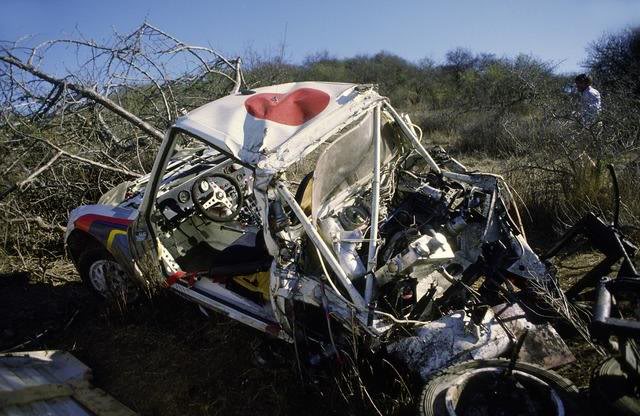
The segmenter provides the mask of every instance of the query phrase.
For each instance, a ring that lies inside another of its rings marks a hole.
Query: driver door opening
[[[163,173],[156,191],[150,217],[150,222],[158,241],[170,255],[181,271],[210,279],[258,303],[262,303],[269,298],[268,288],[269,270],[272,259],[266,248],[262,231],[262,224],[253,193],[253,171],[198,139],[178,131],[175,136],[167,167]]]

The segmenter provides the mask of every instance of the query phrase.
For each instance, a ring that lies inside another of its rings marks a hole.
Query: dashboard
[[[219,163],[201,164],[186,167],[164,179],[160,189],[159,195],[156,200],[156,207],[161,214],[160,225],[164,230],[171,230],[176,228],[184,221],[194,215],[198,215],[211,218],[205,210],[211,209],[212,201],[220,202],[223,208],[227,207],[235,214],[219,222],[224,222],[235,220],[241,223],[255,223],[259,218],[250,187],[250,180],[244,167],[228,159]],[[237,204],[237,213],[230,209],[232,204]]]

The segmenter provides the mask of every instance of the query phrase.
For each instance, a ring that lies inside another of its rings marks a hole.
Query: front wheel
[[[488,360],[473,360],[451,366],[432,376],[423,389],[419,403],[418,412],[419,416],[445,416],[456,415],[461,416],[518,415],[522,416],[547,415],[578,415],[585,414],[578,409],[578,390],[571,382],[556,373],[528,363],[518,362],[510,375],[505,374],[510,362],[501,358]]]
[[[92,249],[83,253],[80,257],[78,264],[81,277],[85,284],[96,294],[100,297],[111,301],[122,302],[126,304],[134,302],[139,296],[139,290],[135,283],[128,275],[122,266],[104,249]]]

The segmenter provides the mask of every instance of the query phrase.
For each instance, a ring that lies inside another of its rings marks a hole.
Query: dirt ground
[[[275,370],[262,368],[253,364],[253,350],[258,344],[262,334],[215,314],[208,319],[193,305],[171,294],[144,301],[121,312],[107,308],[91,294],[76,277],[55,285],[43,282],[34,282],[26,275],[0,276],[0,351],[12,348],[24,342],[29,342],[17,350],[60,349],[69,351],[94,370],[94,385],[104,389],[134,410],[144,415],[155,415],[310,414],[331,414],[330,405],[302,386],[293,367]]]
[[[172,294],[161,295],[151,300],[146,299],[123,312],[106,307],[89,292],[68,264],[61,269],[68,271],[63,276],[16,274],[0,275],[0,351],[14,348],[18,350],[61,349],[69,351],[93,369],[95,385],[104,389],[134,410],[144,415],[223,415],[246,414],[280,415],[299,414],[311,415],[344,414],[332,399],[301,383],[292,358],[290,368],[270,369],[253,364],[253,352],[263,338],[258,332],[215,314],[208,319],[193,305]],[[600,359],[582,340],[574,338],[567,341],[578,359],[558,371],[582,387],[588,385],[590,371]],[[587,264],[597,260],[596,255],[583,255],[562,261],[561,275],[568,281],[583,273]]]

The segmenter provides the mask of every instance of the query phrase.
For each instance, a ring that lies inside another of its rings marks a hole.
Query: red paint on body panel
[[[330,97],[326,92],[311,88],[300,88],[286,94],[270,93],[260,93],[252,96],[245,101],[245,107],[248,113],[257,118],[271,121],[291,126],[298,126],[303,124],[310,120],[322,112],[329,105]]]
[[[80,217],[74,223],[75,227],[81,230],[88,232],[90,227],[93,222],[97,221],[101,221],[114,224],[127,226],[132,223],[132,220],[128,219],[112,217],[102,215],[92,214],[88,214]]]

